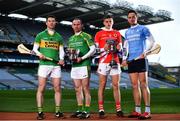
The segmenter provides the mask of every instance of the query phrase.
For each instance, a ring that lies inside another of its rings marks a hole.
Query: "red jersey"
[[[102,31],[97,32],[95,36],[95,42],[99,47],[100,50],[104,49],[105,43],[106,45],[106,40],[111,39],[115,40],[116,42],[117,40],[117,44],[123,43],[122,42],[121,35],[119,31],[115,30],[108,31],[104,30],[100,30]],[[110,62],[112,59],[112,53],[105,54],[106,52],[103,53],[103,51],[100,56],[99,64],[100,63],[110,63]],[[118,54],[116,53],[114,53],[114,59],[118,64],[119,62]]]

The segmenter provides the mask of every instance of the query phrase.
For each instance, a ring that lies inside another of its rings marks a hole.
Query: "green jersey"
[[[71,48],[76,49],[80,51],[79,56],[79,57],[83,57],[90,49],[89,47],[93,45],[94,45],[91,35],[88,34],[84,32],[82,32],[78,35],[74,35],[70,37],[68,43],[68,47]],[[91,65],[91,60],[92,59],[88,58],[84,60],[79,63],[73,62],[72,66],[74,67],[89,66]]]
[[[48,34],[48,30],[47,29],[43,31],[38,34],[35,39],[35,43],[38,44],[39,44],[40,50],[39,48],[40,54],[41,52],[44,56],[49,57],[53,59],[58,61],[59,59],[59,46],[63,46],[63,41],[62,36],[58,33],[56,32],[52,35]],[[40,65],[58,65],[58,64],[52,61],[44,60],[40,60]]]

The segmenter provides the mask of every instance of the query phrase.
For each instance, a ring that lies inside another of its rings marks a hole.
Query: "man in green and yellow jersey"
[[[55,31],[55,27],[57,22],[55,16],[48,16],[46,19],[46,23],[47,29],[41,32],[36,36],[33,48],[33,50],[38,56],[39,54],[40,61],[38,71],[38,79],[39,83],[36,96],[37,101],[38,113],[37,119],[40,120],[44,119],[43,106],[43,94],[45,89],[47,78],[50,77],[52,78],[52,82],[54,87],[55,95],[55,115],[57,118],[62,117],[63,117],[63,114],[60,109],[61,97],[60,81],[61,75],[61,69],[60,65],[64,65],[64,55],[63,40],[60,34]],[[45,59],[45,57],[47,57],[51,58],[57,61],[50,61]]]
[[[90,109],[89,111],[91,99],[89,86],[90,76],[90,69],[91,61],[90,57],[95,53],[95,46],[92,39],[91,35],[88,34],[82,31],[83,24],[82,23],[81,19],[77,18],[75,19],[74,19],[72,23],[72,27],[73,29],[75,34],[69,38],[68,44],[68,48],[79,50],[79,55],[76,61],[73,61],[72,66],[71,73],[71,77],[73,80],[75,88],[76,93],[76,97],[78,105],[78,109],[76,111],[72,116],[73,117],[77,117],[81,119],[85,119],[90,117]],[[83,105],[83,100],[85,97],[85,105]]]

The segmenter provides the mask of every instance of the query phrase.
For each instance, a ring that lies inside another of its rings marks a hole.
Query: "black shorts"
[[[148,60],[146,59],[137,59],[139,60],[134,60],[128,63],[128,73],[132,73],[139,72],[137,73],[144,72],[148,71]]]

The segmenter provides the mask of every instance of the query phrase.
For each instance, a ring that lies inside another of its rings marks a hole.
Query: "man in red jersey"
[[[117,51],[120,51],[121,51],[122,45],[121,35],[119,31],[113,29],[112,27],[114,22],[112,16],[108,15],[106,15],[103,20],[104,28],[100,31],[96,33],[95,37],[95,41],[96,45],[100,51],[101,52],[99,62],[98,69],[97,71],[99,75],[99,82],[98,97],[99,113],[99,117],[102,118],[103,118],[105,114],[103,105],[104,103],[104,92],[107,80],[108,73],[110,76],[111,74],[112,79],[112,83],[114,99],[115,99],[116,112],[117,116],[122,117],[123,115],[123,113],[121,109],[121,100],[119,83],[120,81],[120,75],[121,71],[120,64],[118,56]],[[112,53],[110,50],[111,50],[110,46],[107,41],[109,40],[113,40],[116,43],[115,48],[118,50],[115,52]],[[113,68],[110,63],[113,59],[117,64],[117,68]]]

